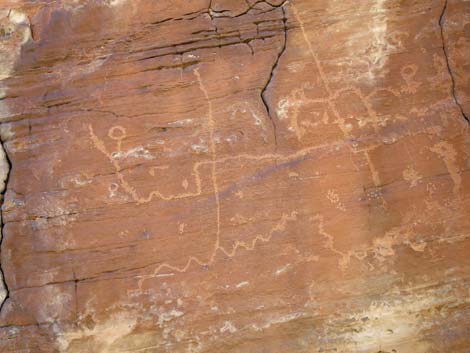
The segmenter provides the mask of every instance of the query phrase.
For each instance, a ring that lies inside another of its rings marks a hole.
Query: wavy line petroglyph
[[[152,275],[147,275],[137,276],[139,279],[139,287],[142,283],[145,279],[156,277],[164,270],[167,270],[182,273],[186,272],[193,263],[197,264],[200,266],[209,266],[215,262],[218,251],[230,258],[234,257],[239,249],[244,249],[248,251],[253,251],[259,242],[269,242],[276,232],[284,231],[288,222],[297,220],[297,213],[294,211],[289,214],[283,214],[280,221],[275,225],[267,235],[258,234],[250,241],[246,242],[237,240],[229,251],[223,247],[217,242],[216,243],[208,260],[204,261],[194,256],[190,256],[183,267],[174,266],[167,263],[164,263],[155,268]],[[163,274],[167,276],[172,274]]]

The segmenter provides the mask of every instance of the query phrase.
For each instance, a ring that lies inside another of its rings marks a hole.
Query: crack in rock
[[[268,88],[271,84],[273,80],[275,72],[279,64],[280,60],[282,56],[286,50],[287,44],[287,18],[286,11],[284,6],[287,2],[287,0],[280,5],[283,13],[283,26],[284,38],[282,47],[278,54],[276,59],[271,69],[269,77],[265,85],[262,89],[260,95],[271,123],[273,131],[274,139],[275,146],[277,147],[278,143],[277,138],[277,126],[272,114],[272,111],[266,97],[266,93]]]
[[[265,108],[272,127],[275,148],[277,148],[278,143],[277,139],[278,139],[277,127],[270,105],[266,96],[267,91],[273,80],[275,72],[277,69],[281,58],[286,50],[287,44],[287,16],[285,6],[288,2],[287,0],[277,5],[264,0],[260,0],[255,2],[247,8],[247,10],[235,16],[228,16],[223,14],[229,10],[215,11],[212,8],[214,1],[210,0],[208,6],[207,12],[215,28],[216,33],[220,39],[221,35],[214,20],[218,17],[221,18],[234,18],[242,16],[250,12],[258,4],[264,3],[271,7],[271,11],[280,8],[283,14],[282,19],[283,41],[282,46],[271,68],[269,76],[267,81],[261,90],[260,95],[261,100]],[[251,51],[252,55],[254,55],[254,50],[250,43],[252,41],[250,40],[239,41],[248,45]],[[251,40],[260,39],[264,38],[257,36]]]
[[[3,239],[4,222],[3,221],[3,213],[1,209],[3,205],[4,200],[11,168],[11,162],[7,154],[4,144],[3,140],[0,136],[0,203],[0,258],[1,258]],[[5,278],[4,272],[2,267],[0,263],[0,266],[0,307],[0,312],[9,296],[9,290]]]
[[[448,0],[445,0],[443,8],[438,21],[440,29],[441,36],[442,42],[442,47],[444,54],[447,68],[451,81],[451,92],[454,100],[456,104],[459,109],[461,114],[466,121],[466,122],[470,124],[470,118],[466,115],[462,106],[458,99],[456,92],[456,84],[453,72],[452,71],[450,63],[448,50],[445,39],[444,31],[444,27],[445,17],[448,5]]]

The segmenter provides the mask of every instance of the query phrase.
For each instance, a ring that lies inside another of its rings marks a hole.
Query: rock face
[[[1,124],[0,185],[3,190],[1,264],[5,287],[0,315],[0,352],[174,352],[304,353],[309,352],[464,353],[470,350],[470,2],[466,0],[366,0],[362,1],[292,0],[67,0],[51,1],[3,0],[0,4],[0,114]]]

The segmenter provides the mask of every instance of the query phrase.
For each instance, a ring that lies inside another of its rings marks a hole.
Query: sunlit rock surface
[[[49,1],[0,1],[0,188],[2,195],[1,267],[4,279],[0,297],[0,352],[124,352],[351,353],[464,353],[470,351],[470,4],[467,0],[376,1],[278,0],[69,0]]]

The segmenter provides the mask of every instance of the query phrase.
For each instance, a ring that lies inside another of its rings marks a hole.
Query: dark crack
[[[0,145],[4,152],[6,162],[8,166],[8,170],[6,174],[6,177],[4,181],[4,188],[1,192],[0,203],[0,232],[1,236],[0,241],[0,271],[2,279],[4,289],[6,293],[4,300],[0,304],[0,313],[3,307],[7,300],[10,296],[10,292],[8,286],[6,282],[5,274],[2,267],[1,262],[1,258],[3,247],[3,241],[5,236],[4,233],[4,227],[5,223],[3,221],[3,213],[1,209],[3,205],[5,199],[5,195],[8,187],[8,183],[10,175],[12,164],[7,152],[7,150],[4,145],[3,140],[0,135]]]
[[[219,38],[220,41],[220,34],[218,30],[217,24],[214,21],[214,17],[217,17],[217,14],[219,14],[219,12],[213,10],[212,7],[212,0],[210,0],[209,3],[207,12],[210,18],[212,23],[214,26],[215,30],[214,30],[217,35]]]
[[[456,92],[456,84],[454,76],[451,67],[449,57],[448,50],[445,39],[444,31],[444,27],[445,17],[448,5],[448,0],[445,1],[443,8],[439,18],[439,23],[442,42],[442,47],[444,54],[447,68],[451,81],[451,92],[454,100],[461,114],[466,121],[466,122],[470,124],[470,118],[466,115],[462,106],[458,99]]]
[[[268,88],[271,84],[274,77],[274,74],[279,64],[280,60],[286,49],[287,45],[287,18],[286,11],[284,7],[287,1],[282,3],[281,7],[283,14],[283,25],[284,39],[282,47],[278,54],[276,59],[271,69],[269,77],[265,85],[262,89],[260,94],[261,98],[266,110],[272,126],[274,138],[274,141],[276,148],[278,143],[277,138],[277,126],[275,120],[274,120],[272,111],[266,97],[266,93]]]

